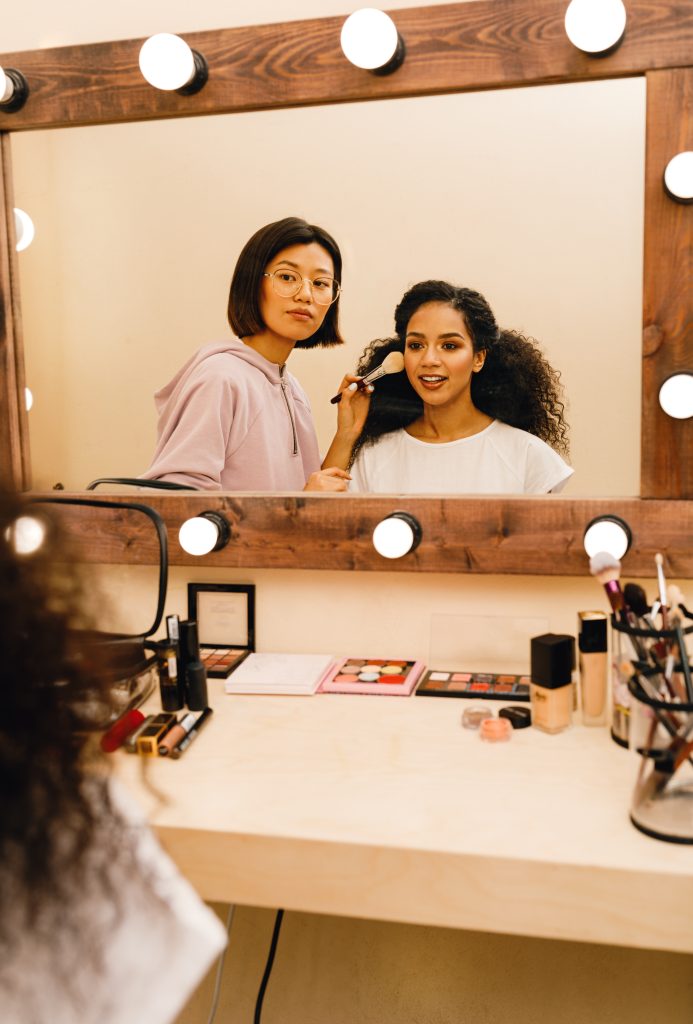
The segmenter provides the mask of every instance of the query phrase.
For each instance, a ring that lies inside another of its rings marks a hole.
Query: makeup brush
[[[381,363],[367,374],[359,381],[350,385],[351,389],[363,390],[368,385],[379,379],[380,377],[391,374],[401,372],[404,367],[404,358],[402,352],[394,351],[388,354]],[[341,398],[341,392],[331,399],[331,404],[336,404],[340,402]]]
[[[667,587],[667,598],[669,613],[669,627],[674,631],[679,652],[684,685],[684,690],[680,695],[682,700],[693,701],[693,681],[690,664],[685,644],[686,640],[682,621],[683,595],[678,585],[672,584]]]
[[[662,625],[663,630],[667,628],[667,595],[666,580],[664,575],[663,564],[664,559],[662,553],[655,553],[655,561],[657,568],[657,573],[659,593],[659,599],[661,607]]]
[[[603,585],[612,609],[622,619],[626,619],[626,603],[620,585],[621,562],[608,552],[598,552],[590,558],[590,573]]]
[[[628,582],[623,586],[623,594],[626,605],[637,617],[647,621],[650,616],[650,606],[648,602],[646,593],[643,587],[636,583]]]

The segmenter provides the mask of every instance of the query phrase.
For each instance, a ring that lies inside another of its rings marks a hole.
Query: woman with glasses
[[[338,245],[324,229],[292,216],[258,229],[242,249],[231,282],[227,316],[235,337],[206,345],[200,349],[154,397],[159,415],[158,440],[152,463],[141,478],[174,482],[200,489],[275,491],[345,491],[349,476],[336,459],[346,459],[364,423],[368,397],[351,390],[340,404],[337,434],[321,470],[317,439],[307,395],[285,365],[294,348],[341,345],[338,314],[342,261]]]
[[[534,341],[517,332],[499,329],[492,310],[481,293],[440,281],[425,281],[410,288],[395,311],[396,337],[372,342],[362,356],[357,370],[363,376],[378,366],[391,351],[404,354],[404,371],[378,380],[363,431],[344,467],[352,463],[350,490],[386,493],[544,493],[560,491],[574,472],[558,453],[567,454],[567,432],[558,373],[549,365]]]

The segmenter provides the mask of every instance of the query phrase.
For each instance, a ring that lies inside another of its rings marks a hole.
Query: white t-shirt
[[[551,447],[532,434],[496,420],[475,435],[450,442],[435,444],[416,439],[402,429],[383,435],[374,445],[365,445],[360,451],[350,472],[352,479],[348,490],[355,492],[425,494],[537,494],[560,491],[574,471]]]
[[[122,827],[105,839],[107,852],[114,843],[133,852],[111,877],[112,893],[92,885],[73,899],[70,914],[73,926],[39,937],[27,927],[17,927],[16,939],[0,969],[0,1020],[5,1024],[171,1024],[226,943],[226,931],[214,913],[206,907],[161,848],[118,784],[112,786],[114,803],[126,820]]]

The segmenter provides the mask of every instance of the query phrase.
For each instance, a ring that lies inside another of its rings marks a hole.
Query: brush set
[[[656,554],[657,598],[650,604],[644,589],[637,583],[620,584],[621,566],[619,560],[605,552],[599,552],[590,559],[590,571],[603,587],[610,603],[613,645],[612,655],[613,705],[612,736],[621,745],[630,746],[643,756],[631,812],[631,820],[640,830],[653,837],[680,843],[693,843],[693,681],[686,643],[693,630],[693,615],[686,606],[680,589],[666,582],[663,555]]]

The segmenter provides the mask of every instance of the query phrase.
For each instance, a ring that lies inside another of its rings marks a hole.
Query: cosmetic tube
[[[607,714],[608,663],[607,646],[607,615],[597,610],[578,613],[579,633],[578,639],[579,655],[579,667],[582,720],[583,724],[589,726],[598,726],[606,724]]]
[[[573,697],[572,673],[575,663],[575,641],[573,636],[548,633],[531,639],[531,673],[530,695],[533,726],[548,733],[557,733],[570,726],[572,717]]]
[[[183,681],[180,671],[175,646],[163,646],[158,653],[157,662],[161,703],[163,711],[178,711],[184,706],[184,696]]]
[[[199,660],[188,663],[187,669],[187,678],[186,701],[187,705],[190,710],[203,710],[207,708],[208,704],[208,695],[206,670],[203,664]]]

